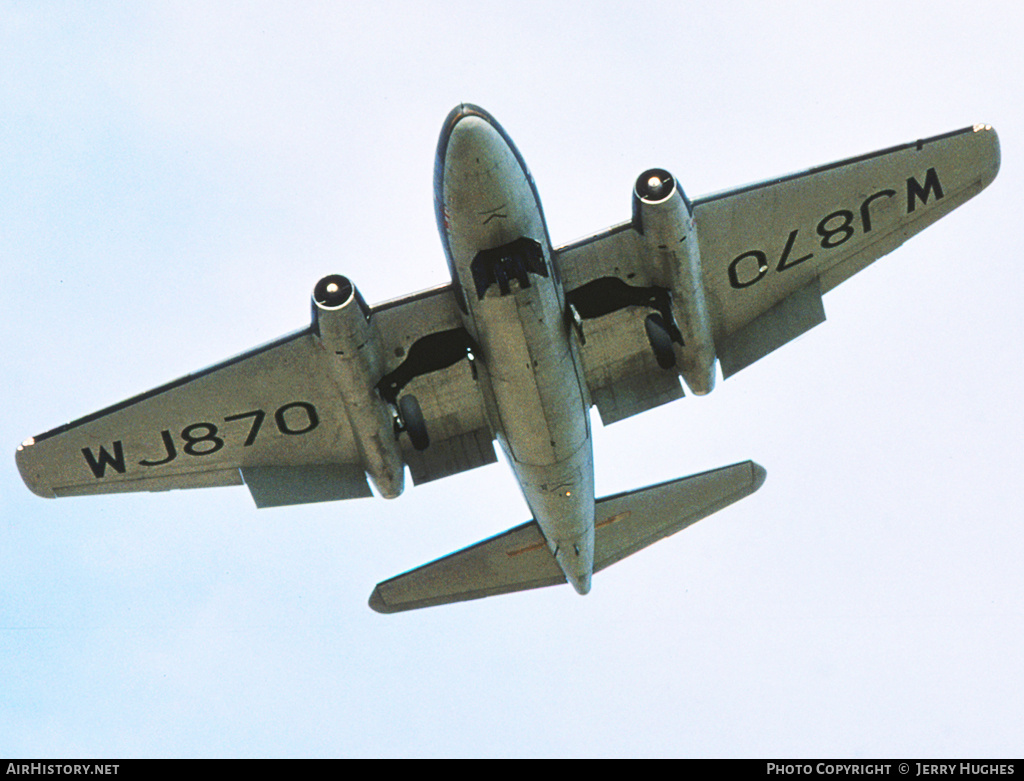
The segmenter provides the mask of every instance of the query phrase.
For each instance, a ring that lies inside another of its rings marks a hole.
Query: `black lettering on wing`
[[[319,419],[315,407],[307,402],[293,402],[279,408],[275,414],[275,420],[281,434],[294,435],[304,434],[316,428],[319,424]],[[301,409],[303,414],[297,417],[305,417],[305,421],[300,421],[293,415],[291,422],[286,416],[292,409]]]
[[[166,455],[163,459],[154,461],[147,459],[140,460],[139,464],[147,467],[156,466],[168,463],[175,458],[177,454],[174,442],[169,431],[165,429],[161,432],[161,436]]]
[[[122,440],[113,441],[113,456],[103,445],[99,446],[98,456],[94,454],[90,447],[82,448],[83,455],[95,478],[104,478],[107,466],[111,466],[117,473],[123,474],[125,470],[125,459]]]
[[[729,265],[728,272],[731,286],[736,289],[740,289],[751,286],[764,277],[768,270],[768,263],[766,254],[759,250],[750,250],[736,257]],[[747,258],[751,260],[744,263]]]
[[[180,451],[188,456],[199,457],[215,454],[226,446],[235,445],[237,441],[233,436],[229,442],[213,422],[201,421],[186,426],[180,434],[183,445]],[[292,436],[305,434],[319,427],[320,420],[315,406],[309,402],[297,401],[280,406],[274,415],[278,431],[283,434]],[[83,448],[82,452],[91,471],[97,479],[104,477],[108,466],[120,473],[125,473],[125,458],[122,440],[117,440],[112,444],[113,454],[104,446],[100,446],[97,454],[89,448]],[[262,408],[224,417],[224,422],[251,421],[246,435],[242,447],[251,447],[256,441],[267,413]],[[170,430],[164,429],[159,434],[163,448],[163,458],[157,459],[145,458],[137,462],[142,466],[151,467],[167,464],[178,457],[179,451]]]
[[[815,228],[821,249],[830,250],[838,248],[854,237],[857,233],[854,211],[847,209],[839,209],[826,215],[819,220]],[[769,267],[766,253],[761,250],[749,250],[734,258],[727,269],[730,286],[738,290],[753,286],[766,277]],[[925,205],[933,195],[936,201],[945,196],[936,169],[929,168],[923,186],[913,177],[907,178],[907,212],[914,212],[917,200]],[[794,228],[789,233],[775,271],[784,272],[814,257],[813,252],[792,259],[800,228]],[[896,197],[896,190],[887,188],[873,193],[861,202],[859,209],[862,232],[866,234],[873,230],[872,207],[876,200]]]
[[[244,442],[245,448],[253,445],[260,430],[263,421],[265,417],[265,412],[261,409],[257,409],[252,411],[224,417],[225,422],[229,422],[247,419],[248,417],[253,419],[249,432]]]
[[[821,244],[822,249],[831,249],[839,246],[851,238],[855,232],[852,226],[853,215],[851,211],[843,209],[830,213],[821,219],[816,228],[817,234],[822,237]],[[830,222],[833,226],[829,227]],[[839,220],[838,224],[834,223]]]
[[[862,202],[860,209],[863,231],[866,233],[872,231],[872,225],[870,207],[871,203],[875,200],[882,197],[890,198],[896,195],[895,191],[891,189],[885,189],[872,194]]]
[[[790,256],[797,236],[800,230],[794,228],[790,233],[778,265],[776,271],[783,271],[807,260],[813,257],[813,253],[809,253],[801,257],[794,260],[790,260]]]
[[[945,196],[936,170],[933,166],[927,170],[923,187],[914,177],[910,177],[906,180],[907,198],[907,214],[914,212],[918,198],[923,205],[927,205],[930,193],[934,193],[937,201]]]

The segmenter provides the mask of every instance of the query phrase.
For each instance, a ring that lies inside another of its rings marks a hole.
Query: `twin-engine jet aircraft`
[[[415,485],[494,462],[497,438],[515,474],[534,520],[378,585],[369,600],[375,611],[393,612],[568,582],[581,594],[589,592],[593,573],[759,489],[766,474],[758,464],[747,462],[595,501],[589,408],[595,405],[605,426],[683,396],[680,377],[697,396],[712,391],[718,363],[727,378],[826,319],[821,296],[985,188],[999,171],[998,137],[991,127],[979,125],[691,201],[668,171],[651,168],[635,181],[631,219],[563,247],[552,246],[533,179],[509,136],[487,111],[464,103],[450,113],[439,136],[434,179],[436,217],[452,283],[369,308],[349,278],[332,274],[313,288],[311,325],[264,346],[29,439],[17,451],[17,465],[29,489],[44,497],[246,484],[258,507],[372,496],[367,477],[384,498],[401,494],[406,466]]]

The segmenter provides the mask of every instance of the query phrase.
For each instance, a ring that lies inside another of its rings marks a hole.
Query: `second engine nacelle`
[[[404,465],[395,432],[394,418],[390,405],[383,401],[375,387],[384,370],[380,340],[372,322],[371,311],[351,281],[342,275],[330,275],[317,282],[312,295],[313,330],[325,352],[332,376],[338,388],[365,470],[383,497],[394,498],[401,494],[404,484]]]
[[[664,169],[649,169],[641,174],[635,182],[633,197],[633,226],[641,235],[664,244],[676,243],[684,238],[692,220],[692,206],[681,189],[677,185],[673,175]]]
[[[692,205],[669,172],[662,169],[648,169],[637,178],[633,194],[633,225],[641,237],[646,263],[659,283],[671,288],[673,315],[682,340],[675,348],[680,372],[692,392],[701,396],[713,390],[716,378],[715,367],[716,359],[709,314],[704,289],[698,240]]]
[[[348,278],[342,275],[334,274],[322,278],[315,286],[312,296],[312,313],[314,330],[326,347],[339,354],[353,353],[363,348],[370,339],[370,311],[358,290]]]

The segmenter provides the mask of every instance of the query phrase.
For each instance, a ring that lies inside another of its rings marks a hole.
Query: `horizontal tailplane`
[[[392,613],[565,583],[565,578],[549,549],[538,525],[532,521],[379,584],[369,599],[370,608],[382,613]],[[759,465],[749,461],[600,499],[596,502],[595,531],[595,573],[751,494],[763,484],[767,472]]]

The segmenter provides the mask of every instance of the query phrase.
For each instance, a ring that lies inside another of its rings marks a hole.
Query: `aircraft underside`
[[[55,497],[245,484],[258,508],[348,499],[400,495],[408,475],[416,485],[496,462],[495,439],[507,455],[533,518],[511,530],[377,584],[369,603],[378,612],[396,612],[569,582],[581,595],[590,591],[592,574],[755,492],[765,480],[765,470],[751,460],[620,494],[595,499],[590,407],[607,426],[680,398],[685,384],[698,397],[714,389],[719,365],[726,380],[825,320],[823,295],[984,189],[999,172],[999,141],[991,126],[976,125],[690,201],[670,172],[654,167],[634,182],[630,219],[567,245],[553,248],[532,176],[503,128],[481,108],[461,104],[448,115],[439,140],[434,177],[435,213],[452,283],[370,307],[347,276],[332,273],[315,284],[310,325],[253,350],[30,438],[17,447],[17,465],[27,486],[41,497]]]

